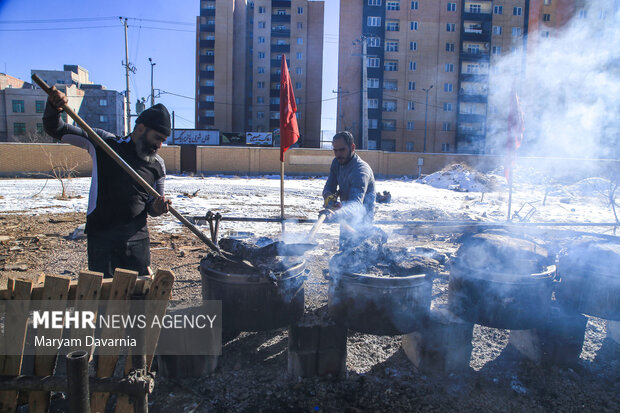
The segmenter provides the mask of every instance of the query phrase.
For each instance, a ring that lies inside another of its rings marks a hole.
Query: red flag
[[[297,108],[291,80],[284,53],[282,56],[281,70],[280,91],[280,161],[284,163],[284,153],[300,138],[296,115]]]
[[[511,174],[511,170],[515,163],[516,151],[521,145],[523,139],[524,125],[523,113],[520,106],[520,102],[514,85],[513,87],[513,91],[511,95],[511,101],[510,110],[508,118],[508,135],[506,145],[505,167],[504,172],[506,179],[509,180]]]

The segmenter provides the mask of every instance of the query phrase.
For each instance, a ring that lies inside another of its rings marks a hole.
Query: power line
[[[88,21],[97,21],[104,20],[117,19],[117,16],[110,16],[108,17],[97,17],[77,18],[55,19],[31,20],[0,20],[0,24],[40,24],[62,22],[72,22],[81,21],[79,22]]]
[[[46,28],[24,29],[0,29],[0,31],[13,31],[17,32],[32,31],[50,31],[73,30],[79,30],[96,29],[118,27],[117,25],[107,25],[105,26],[97,26],[75,27],[52,28]]]

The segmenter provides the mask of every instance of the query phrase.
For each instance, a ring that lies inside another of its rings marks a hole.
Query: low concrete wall
[[[48,174],[53,167],[74,168],[79,175],[89,175],[91,170],[91,162],[87,151],[68,145],[56,144],[0,143],[0,176],[6,177]],[[503,166],[503,157],[495,155],[483,155],[432,153],[398,153],[378,151],[356,151],[362,158],[369,163],[377,177],[418,176],[418,160],[422,158],[421,174],[430,174],[454,163],[464,163],[484,172]],[[206,146],[197,148],[196,155],[197,173],[206,175],[219,173],[241,175],[253,175],[280,174],[279,148],[237,147],[220,147]],[[520,168],[531,168],[542,172],[542,180],[546,174],[555,178],[569,175],[573,177],[610,176],[620,173],[620,160],[602,159],[572,159],[529,157],[520,157],[517,162]],[[333,158],[332,150],[297,148],[286,151],[285,162],[285,174],[290,175],[327,175]],[[169,173],[179,173],[181,169],[180,146],[163,146],[160,151]]]
[[[4,177],[25,176],[35,176],[39,174],[50,174],[54,168],[62,168],[66,170],[73,170],[79,176],[86,176],[91,175],[92,163],[88,152],[80,148],[65,144],[0,143],[0,176]],[[178,173],[180,169],[180,148],[176,146],[165,146],[160,149],[160,154],[164,160],[168,173]]]

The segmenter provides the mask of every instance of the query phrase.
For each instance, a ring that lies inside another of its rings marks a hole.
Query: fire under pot
[[[304,308],[304,281],[308,278],[304,260],[286,258],[282,260],[285,269],[276,273],[265,274],[258,271],[252,272],[247,271],[243,268],[223,268],[213,265],[212,261],[205,258],[201,261],[200,270],[202,278],[202,295],[204,300],[222,300],[222,326],[225,331],[264,331],[288,326],[296,321],[302,316]]]
[[[610,320],[620,320],[620,243],[606,242],[591,240],[583,240],[571,244],[560,258],[558,268],[561,281],[558,285],[557,298],[559,304],[566,309]]]
[[[504,234],[492,233],[481,233],[465,238],[451,265],[448,292],[448,302],[450,311],[467,321],[495,328],[510,329],[527,329],[539,327],[550,312],[556,268],[545,249],[531,241]]]

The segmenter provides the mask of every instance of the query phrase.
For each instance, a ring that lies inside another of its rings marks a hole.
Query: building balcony
[[[215,31],[215,24],[200,24],[199,27],[200,32],[207,32],[214,33]]]
[[[200,71],[199,74],[200,79],[214,79],[214,71]]]
[[[470,114],[459,114],[458,117],[458,122],[461,123],[481,123],[486,121],[486,116],[484,115]]]
[[[488,78],[488,74],[477,74],[465,73],[461,73],[459,77],[461,81],[482,82],[486,83]]]
[[[273,7],[284,8],[290,8],[291,6],[291,0],[272,0],[272,9]]]
[[[198,106],[200,110],[203,110],[214,109],[214,102],[200,101]]]
[[[271,52],[284,53],[289,53],[290,51],[290,45],[282,45],[272,44],[271,47]]]
[[[280,90],[278,89],[271,89],[270,92],[270,97],[280,97]]]
[[[460,59],[463,61],[473,61],[471,62],[483,61],[488,62],[490,59],[490,53],[486,52],[470,53],[472,52],[470,52],[465,51],[460,53]]]
[[[214,59],[215,60],[213,55],[209,56],[210,55],[201,55],[199,58],[199,62],[202,63],[214,63]]]
[[[269,125],[270,125],[271,130],[275,129],[280,127],[280,120],[278,119],[270,119]]]
[[[492,19],[492,13],[490,12],[487,13],[483,12],[477,13],[466,12],[462,13],[462,20],[475,21],[491,21]]]
[[[291,34],[290,28],[289,30],[287,30],[272,28],[271,33],[272,37],[282,37],[289,38]]]
[[[279,59],[271,59],[271,66],[272,68],[281,67],[281,60]],[[290,67],[290,61],[291,60],[287,59],[287,66]]]
[[[291,19],[291,17],[290,15],[286,15],[272,14],[271,18],[272,22],[283,22],[290,23]]]
[[[214,94],[214,86],[200,86],[199,89],[199,93],[202,94]]]
[[[466,29],[463,34],[462,38],[464,41],[487,42],[491,41],[491,30]]]
[[[199,47],[202,48],[214,48],[215,44],[215,40],[202,40],[202,38],[199,42]]]
[[[488,101],[488,96],[486,95],[461,92],[463,93],[459,93],[459,101],[463,102],[482,103],[487,103]]]
[[[201,18],[203,16],[207,17],[208,16],[215,16],[215,9],[213,8],[201,8],[200,13]]]
[[[271,74],[270,77],[270,81],[273,82],[280,82],[281,78],[281,75],[279,74]]]
[[[270,104],[269,108],[271,112],[272,111],[279,111],[280,109],[280,105],[278,104]]]

